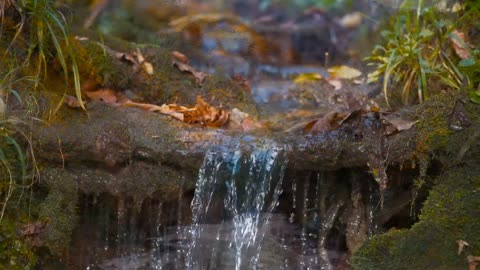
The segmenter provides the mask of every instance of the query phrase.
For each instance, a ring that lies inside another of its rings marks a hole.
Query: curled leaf
[[[342,113],[334,111],[333,111],[329,113],[320,118],[308,123],[305,127],[305,131],[309,133],[316,134],[324,132],[326,132],[334,130],[340,126],[345,120],[345,119],[350,117],[351,113]]]
[[[187,72],[193,75],[194,76],[197,83],[197,84],[202,85],[205,80],[208,76],[208,74],[197,70],[193,67],[187,64],[181,62],[175,59],[173,59],[172,64],[179,69],[179,70],[183,72]]]
[[[457,255],[459,255],[463,252],[464,248],[469,246],[469,245],[466,241],[462,240],[457,240],[456,242],[458,246]]]

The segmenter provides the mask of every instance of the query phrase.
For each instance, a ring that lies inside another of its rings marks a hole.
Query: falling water
[[[232,250],[232,253],[221,259],[221,264],[227,267],[226,261],[233,260],[234,269],[257,269],[262,247],[261,243],[271,216],[263,213],[271,213],[277,205],[286,164],[282,154],[282,148],[271,142],[264,142],[253,150],[242,150],[240,146],[232,150],[212,151],[208,152],[200,170],[192,206],[193,217],[191,230],[192,242],[187,254],[186,265],[187,269],[218,269],[218,265],[213,260],[217,253],[222,251],[222,247]],[[216,242],[209,256],[205,257],[205,247],[200,244],[206,227],[202,224],[209,223],[208,214],[214,208],[211,201],[223,201],[221,208],[223,214],[228,220],[223,220],[222,225],[217,230]],[[218,196],[223,196],[223,200],[219,200]],[[234,227],[230,230],[226,229],[230,226]]]
[[[351,221],[348,217],[355,213],[346,211],[351,203],[350,197],[351,174],[339,174],[332,172],[309,172],[301,173],[289,171],[285,178],[287,162],[283,147],[269,140],[262,140],[213,149],[207,152],[197,177],[194,195],[181,190],[175,201],[163,202],[155,206],[154,201],[145,204],[144,218],[151,218],[148,236],[135,224],[141,224],[135,212],[126,207],[130,203],[121,201],[114,206],[116,218],[107,220],[113,229],[103,239],[106,248],[99,258],[86,258],[89,269],[185,270],[234,269],[274,269],[285,270],[334,269],[345,260],[346,248],[345,234],[337,229]],[[191,223],[188,207],[189,202],[191,210]]]

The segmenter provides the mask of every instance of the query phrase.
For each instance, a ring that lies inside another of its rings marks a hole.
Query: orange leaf
[[[452,43],[452,46],[454,50],[458,57],[462,59],[467,59],[471,58],[471,55],[469,47],[470,46],[466,40],[466,34],[457,30],[453,30],[451,34],[453,35],[450,39]]]
[[[188,64],[189,60],[187,56],[184,54],[178,51],[173,51],[172,54],[173,57],[180,62],[186,64]]]
[[[96,91],[86,92],[84,93],[88,96],[87,97],[94,101],[99,101],[104,102],[110,104],[117,104],[118,99],[114,91],[110,89],[101,89]]]

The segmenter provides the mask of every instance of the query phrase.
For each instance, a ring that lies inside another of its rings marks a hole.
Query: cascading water
[[[349,248],[358,247],[368,234],[373,221],[372,206],[376,205],[372,198],[364,197],[359,185],[362,174],[347,171],[333,172],[286,171],[287,162],[284,148],[270,140],[250,140],[245,139],[233,146],[223,146],[208,151],[198,174],[194,194],[181,189],[175,199],[155,204],[154,199],[143,205],[141,214],[136,212],[129,201],[119,200],[112,215],[102,214],[106,219],[102,227],[111,228],[98,243],[103,255],[85,258],[89,269],[127,269],[148,270],[152,269],[183,270],[236,269],[324,270],[337,269],[347,262]],[[99,222],[89,221],[86,225],[90,226]]]
[[[207,153],[203,165],[200,170],[192,206],[193,215],[191,228],[192,242],[186,255],[186,269],[220,269],[224,267],[228,269],[254,269],[258,268],[261,251],[261,243],[269,223],[270,214],[278,204],[278,198],[281,192],[281,186],[285,170],[286,162],[282,155],[282,148],[271,142],[263,142],[257,149],[245,152],[239,147],[233,150],[211,151]],[[204,254],[207,247],[203,245],[201,240],[206,228],[204,224],[209,223],[208,215],[213,201],[219,201],[218,195],[223,196],[223,204],[220,209],[227,220],[223,220],[216,233],[216,242],[210,250],[210,256]],[[223,246],[233,252],[221,255]],[[220,252],[220,257],[216,259],[221,265],[214,261]]]

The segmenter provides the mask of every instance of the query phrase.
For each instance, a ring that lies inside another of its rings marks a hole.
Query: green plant
[[[26,114],[14,115],[8,108],[14,106],[19,107],[24,106],[25,100],[20,96],[19,91],[14,90],[14,86],[29,85],[35,82],[36,78],[25,76],[18,76],[21,67],[13,67],[18,63],[10,62],[0,70],[0,267],[7,269],[33,269],[36,258],[31,248],[20,234],[19,226],[19,219],[25,221],[30,220],[30,210],[31,198],[24,196],[27,191],[31,191],[31,187],[36,181],[38,173],[30,137],[26,128],[28,119],[34,119]]]
[[[46,77],[49,65],[52,60],[56,59],[62,68],[67,86],[70,76],[73,76],[73,84],[77,98],[81,101],[81,90],[79,69],[73,48],[70,44],[68,35],[67,22],[63,14],[55,8],[56,1],[50,0],[24,0],[17,2],[8,0],[12,8],[15,8],[21,15],[21,20],[18,26],[17,31],[11,42],[10,48],[15,45],[21,35],[27,35],[26,39],[28,50],[27,54],[24,60],[26,64],[33,64],[36,69],[36,74],[37,80],[35,86],[37,86],[41,79]],[[83,102],[80,103],[83,108]],[[56,53],[53,56],[52,52]]]
[[[366,58],[370,65],[375,66],[375,70],[369,74],[369,82],[382,81],[382,89],[389,107],[391,95],[399,95],[403,104],[409,104],[413,101],[422,102],[429,98],[430,92],[452,89],[458,90],[465,87],[465,81],[471,81],[473,74],[466,73],[462,65],[465,65],[465,61],[460,61],[454,56],[451,47],[452,31],[460,27],[466,22],[476,21],[471,17],[478,12],[478,4],[467,5],[464,12],[454,13],[440,10],[437,6],[424,6],[423,1],[419,1],[415,9],[411,9],[410,1],[404,1],[397,15],[393,17],[393,22],[389,28],[381,33],[385,44],[375,46],[371,56]],[[416,99],[411,98],[416,91]]]

